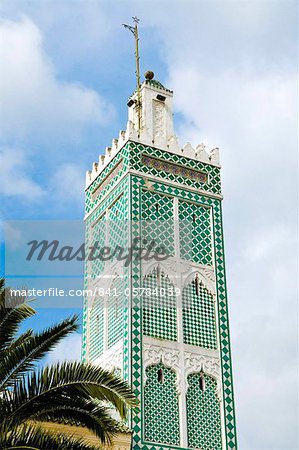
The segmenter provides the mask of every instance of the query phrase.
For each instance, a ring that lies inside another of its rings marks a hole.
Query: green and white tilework
[[[225,425],[226,445],[227,449],[237,449],[235,426],[234,405],[232,383],[231,362],[228,323],[228,316],[226,298],[223,245],[221,206],[221,199],[210,197],[185,188],[179,187],[152,180],[151,183],[153,190],[158,193],[170,196],[175,196],[180,200],[192,202],[211,208],[211,217],[213,240],[213,262],[215,266],[216,278],[217,309],[220,326],[219,328],[220,346],[220,357],[222,369],[224,420]],[[132,383],[136,393],[140,398],[142,394],[142,336],[141,329],[142,319],[140,310],[138,307],[138,301],[134,301],[135,307],[132,312]],[[146,186],[146,180],[139,176],[132,176],[131,181],[131,190],[132,218],[137,221],[140,220],[140,212],[141,194]],[[162,449],[157,443],[149,447],[142,443],[143,433],[141,424],[144,416],[144,410],[139,413],[133,414],[132,418],[134,449]],[[132,268],[133,286],[140,287],[140,265],[136,264]],[[134,236],[134,229],[131,235]],[[135,232],[136,237],[139,234]]]
[[[195,285],[195,281],[193,281],[183,288],[182,301],[183,299],[183,325],[184,341],[185,343],[206,348],[216,349],[217,345],[215,315],[214,303],[212,294],[209,293],[206,288],[201,285],[198,286],[198,296],[197,294]]]
[[[193,310],[183,309],[184,339],[191,345],[219,351],[222,380],[222,403],[216,397],[216,382],[205,374],[205,392],[199,392],[199,373],[189,375],[186,400],[188,408],[188,447],[204,450],[216,450],[221,449],[220,404],[223,408],[223,421],[226,449],[237,449],[228,316],[224,260],[221,201],[220,168],[216,166],[129,141],[117,154],[86,192],[87,234],[89,225],[93,223],[108,209],[119,218],[132,221],[127,243],[140,236],[140,231],[149,232],[149,237],[154,235],[159,242],[167,239],[167,247],[170,255],[174,254],[174,241],[172,228],[164,230],[165,235],[163,239],[156,229],[145,229],[140,227],[140,221],[150,222],[158,220],[162,222],[173,220],[173,199],[178,198],[179,220],[186,220],[191,227],[192,245],[184,237],[184,230],[180,229],[181,253],[182,258],[208,268],[214,267],[216,279],[216,304],[209,292],[201,286],[197,297],[192,281],[185,288],[184,294],[189,308],[190,300]],[[146,367],[146,385],[144,386],[142,353],[144,336],[149,336],[176,344],[177,333],[172,321],[177,321],[177,316],[169,317],[169,323],[157,315],[143,311],[140,307],[140,298],[131,296],[122,316],[122,336],[124,340],[124,376],[131,384],[140,402],[141,408],[132,411],[130,421],[133,432],[132,445],[133,450],[159,450],[180,447],[180,434],[175,371],[163,366],[164,383],[157,383],[157,365]],[[177,177],[171,173],[143,164],[141,159],[142,153],[206,173],[209,179],[206,183],[196,182],[181,175]],[[125,274],[124,284],[131,289],[157,284],[156,274],[144,278],[140,262],[135,261]],[[83,358],[88,359],[88,349],[95,336],[88,333],[88,313],[85,305],[83,320]],[[166,423],[161,415],[166,404],[171,404],[172,424]],[[111,171],[122,159],[122,165],[115,178],[111,177]],[[94,193],[106,178],[107,182],[97,198]],[[113,341],[120,336],[119,322],[115,322],[116,336]],[[121,232],[114,226],[115,242]],[[167,278],[162,275],[159,284],[166,283]],[[215,328],[215,310],[217,315],[217,335]],[[167,325],[164,329],[161,325],[163,320]]]
[[[89,343],[90,348],[89,349],[89,356],[91,360],[95,360],[102,355],[104,348],[104,303],[103,298],[99,297],[95,301],[90,310],[90,334],[92,338]]]
[[[122,339],[123,335],[123,324],[124,314],[123,295],[121,294],[123,291],[123,278],[117,277],[113,282],[110,289],[111,293],[108,299],[108,336],[108,349],[110,348],[120,340]]]
[[[176,298],[173,285],[163,272],[160,274],[160,282],[157,281],[157,271],[153,271],[144,278],[143,285],[146,290],[142,296],[143,328],[143,334],[165,340],[177,341],[177,317]]]
[[[168,181],[178,183],[186,186],[187,187],[197,188],[213,194],[221,194],[220,172],[220,168],[215,166],[211,165],[175,154],[144,145],[139,143],[130,142],[126,145],[129,151],[129,167],[143,173],[146,175],[152,175],[161,179],[161,181]],[[208,174],[208,183],[194,182],[193,180],[150,167],[148,167],[143,163],[141,158],[142,154],[148,155],[178,164],[187,168],[196,169]]]
[[[221,443],[220,408],[216,393],[216,381],[209,376],[203,374],[203,386],[201,383],[201,375],[198,373],[188,375],[187,408],[187,418],[188,444],[190,448],[205,450],[221,450],[222,446]]]
[[[208,265],[212,265],[213,260],[212,255],[211,217],[210,208],[209,208],[189,202],[183,201],[179,201],[178,207],[179,211],[180,247],[181,258],[192,261],[199,264]]]
[[[179,417],[179,412],[178,395],[176,389],[176,373],[170,369],[163,366],[163,364],[158,364],[146,368],[146,376],[147,380],[144,389],[144,433],[145,441],[179,446],[180,440]],[[159,375],[162,377],[159,382]]]
[[[154,249],[158,251],[159,248],[164,247],[166,255],[174,255],[174,240],[173,217],[173,199],[167,196],[151,192],[147,190],[142,190],[141,204],[142,206],[142,238],[148,240],[146,241],[150,244],[154,239],[155,245]],[[144,248],[148,248],[147,244]]]

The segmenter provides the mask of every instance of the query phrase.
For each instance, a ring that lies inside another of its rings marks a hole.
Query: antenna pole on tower
[[[128,29],[133,33],[135,40],[135,49],[136,71],[136,77],[137,97],[137,102],[138,124],[138,137],[140,136],[141,122],[141,99],[140,78],[140,66],[139,45],[139,40],[138,27],[139,19],[135,16],[136,17],[132,17],[134,24],[134,26],[126,25],[128,24],[123,24],[124,27]]]

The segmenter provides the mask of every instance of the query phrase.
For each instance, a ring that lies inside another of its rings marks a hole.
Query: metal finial
[[[144,75],[145,77],[146,78],[144,79],[151,80],[154,78],[154,72],[153,72],[149,70],[147,71],[146,71]]]
[[[136,70],[136,75],[137,95],[137,102],[138,124],[138,137],[140,136],[141,120],[141,101],[140,80],[140,67],[139,46],[138,24],[140,20],[137,16],[132,17],[132,18],[135,25],[131,26],[126,24],[122,24],[125,28],[129,29],[133,34],[135,39],[135,48]]]

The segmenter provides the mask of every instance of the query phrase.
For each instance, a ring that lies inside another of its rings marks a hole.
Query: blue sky
[[[0,219],[83,219],[85,172],[126,125],[127,115],[126,100],[135,87],[132,35],[120,26],[137,14],[140,18],[142,72],[151,68],[162,83],[174,90],[175,124],[180,143],[190,142],[194,145],[204,142],[208,149],[219,146],[223,170],[224,218],[238,429],[241,449],[298,449],[297,428],[297,279],[296,265],[297,233],[297,3],[288,0],[230,1],[121,1],[23,1],[0,1],[1,22],[0,129]],[[48,358],[50,362],[61,357],[79,357],[80,335],[75,335]],[[41,311],[33,326],[45,325],[67,314],[66,309]]]

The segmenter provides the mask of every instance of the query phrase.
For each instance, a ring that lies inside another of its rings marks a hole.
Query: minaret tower
[[[86,244],[97,242],[99,249],[106,247],[106,254],[116,248],[131,249],[137,242],[147,250],[150,258],[134,258],[129,262],[115,256],[86,261],[85,288],[93,290],[94,296],[85,298],[83,332],[83,359],[102,366],[116,369],[131,384],[140,402],[140,407],[132,412],[129,422],[132,432],[132,448],[161,450],[166,448],[212,450],[237,449],[224,257],[222,220],[219,151],[215,148],[207,152],[203,143],[194,148],[188,143],[180,148],[173,129],[172,92],[155,79],[153,73],[148,71],[140,87],[129,99],[127,128],[112,143],[87,174],[86,185]]]

